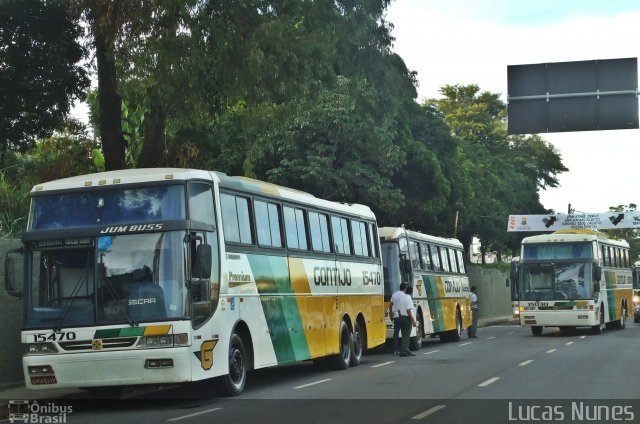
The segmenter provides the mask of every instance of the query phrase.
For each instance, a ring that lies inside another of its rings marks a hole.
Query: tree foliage
[[[306,0],[164,0],[116,2],[109,0],[68,0],[76,18],[85,22],[89,38],[85,40],[71,19],[75,47],[82,39],[94,54],[98,86],[89,95],[92,122],[99,146],[83,135],[64,133],[44,139],[29,149],[30,165],[79,173],[106,168],[170,166],[204,168],[253,177],[303,190],[327,199],[368,204],[374,209],[380,225],[397,225],[441,236],[458,236],[467,245],[473,237],[481,237],[484,248],[499,251],[514,249],[520,239],[504,231],[509,213],[543,213],[538,191],[558,185],[557,175],[566,170],[554,148],[538,136],[508,136],[506,128],[506,107],[497,93],[481,92],[477,85],[449,85],[442,88],[443,99],[416,104],[416,75],[393,50],[390,24],[384,19],[389,0],[338,0],[330,2]],[[36,178],[49,179],[63,176],[39,170]],[[68,100],[75,92],[57,93]],[[50,4],[42,0],[31,0],[27,3]],[[86,87],[78,82],[76,91]]]
[[[533,214],[546,212],[539,200],[539,189],[558,186],[556,175],[567,170],[555,148],[536,135],[524,136],[508,136],[506,121],[506,106],[500,99],[497,93],[481,92],[478,85],[448,85],[441,88],[442,99],[432,99],[427,102],[439,111],[462,149],[455,168],[459,174],[459,187],[455,188],[460,216],[460,236],[465,244],[470,242],[473,237],[480,237],[483,248],[500,252],[504,250],[516,251],[519,243],[519,237],[506,233],[505,229],[508,215],[524,213]]]
[[[84,51],[79,42],[82,33],[77,22],[71,19],[66,8],[67,1],[61,0],[1,0],[0,5],[0,167],[5,166],[6,154],[8,150],[23,152],[32,147],[37,139],[50,136],[54,130],[60,128],[74,100],[82,97],[89,82],[86,69],[78,63],[84,58]]]

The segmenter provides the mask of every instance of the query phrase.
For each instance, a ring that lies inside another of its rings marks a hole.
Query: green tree
[[[632,263],[640,259],[640,229],[634,228],[621,229],[603,230],[604,233],[613,238],[625,240],[630,244],[630,256]],[[637,210],[637,206],[634,202],[626,205],[609,206],[609,212],[616,212],[620,213],[630,211],[632,212]]]
[[[506,106],[495,93],[481,92],[477,85],[447,85],[442,88],[443,99],[429,101],[442,115],[460,145],[460,154],[455,168],[459,175],[453,190],[460,205],[460,236],[467,246],[473,236],[481,238],[483,248],[497,251],[499,255],[502,250],[516,251],[519,241],[517,237],[504,231],[509,214],[526,213],[533,214],[546,212],[539,200],[539,190],[558,186],[556,175],[567,170],[556,150],[538,136],[508,136],[506,121]]]
[[[82,33],[77,21],[72,20],[67,12],[65,0],[0,0],[0,167],[4,167],[7,150],[24,151],[33,146],[36,139],[49,136],[62,125],[74,99],[82,98],[84,89],[90,84],[86,70],[79,64],[85,53],[77,41]]]

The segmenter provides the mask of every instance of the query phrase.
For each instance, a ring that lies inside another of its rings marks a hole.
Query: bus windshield
[[[133,324],[141,322],[180,318],[186,316],[188,312],[186,305],[187,297],[184,279],[184,232],[176,232],[102,236],[80,247],[47,248],[33,251],[31,257],[33,268],[30,289],[26,290],[28,305],[25,324],[29,328],[60,328],[67,326],[126,323]]]
[[[549,264],[522,264],[522,278],[520,282],[520,298],[525,301],[530,300],[536,301],[545,300],[563,300],[588,299],[592,297],[591,280],[591,264],[587,263],[554,263]]]
[[[184,186],[180,185],[105,191],[97,191],[41,195],[32,197],[30,218],[27,231],[64,229],[88,227],[99,225],[111,225],[134,222],[141,223],[161,220],[165,221],[170,220],[185,219],[185,205]]]

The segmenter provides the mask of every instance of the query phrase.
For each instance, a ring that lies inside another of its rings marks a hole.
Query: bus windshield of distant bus
[[[537,301],[544,300],[564,300],[587,299],[592,297],[592,283],[593,244],[589,242],[579,242],[575,243],[558,243],[528,244],[523,246],[522,267],[522,279],[520,283],[520,299]]]
[[[522,277],[520,287],[522,300],[532,300],[536,301],[545,300],[564,300],[587,299],[592,298],[591,281],[591,273],[592,265],[589,263],[562,263],[532,264],[522,263]]]

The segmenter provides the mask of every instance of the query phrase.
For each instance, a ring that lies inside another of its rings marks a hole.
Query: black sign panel
[[[621,129],[639,128],[637,87],[638,83],[637,58],[516,65],[508,66],[508,128],[510,134]]]

